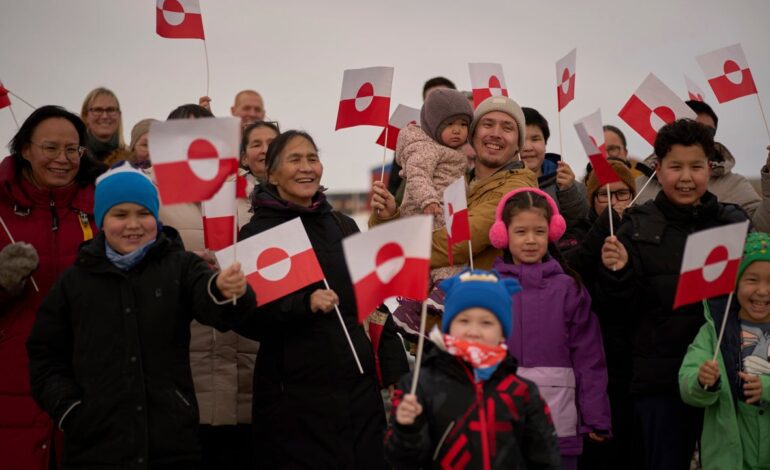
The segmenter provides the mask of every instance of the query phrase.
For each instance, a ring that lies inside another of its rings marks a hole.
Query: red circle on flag
[[[219,157],[216,147],[210,142],[204,139],[196,139],[189,144],[187,155],[189,159],[218,159]]]
[[[401,246],[394,242],[389,242],[382,246],[377,253],[375,261],[375,265],[379,266],[395,258],[404,257],[404,252]]]
[[[489,88],[492,89],[502,89],[500,81],[497,76],[493,75],[489,77]]]
[[[401,271],[405,263],[405,255],[401,246],[394,242],[389,242],[382,246],[378,251],[375,258],[375,272],[378,278],[382,283],[387,284]]]
[[[703,269],[703,276],[706,281],[712,282],[719,278],[723,273],[727,265],[727,262],[729,258],[729,252],[724,245],[718,245],[712,249],[706,258]]]
[[[448,206],[447,211],[448,209],[448,215],[449,213],[450,217],[453,215],[454,215],[454,210],[453,205],[451,202],[447,204]]]
[[[287,252],[280,248],[276,247],[270,247],[259,254],[256,261],[256,269],[263,278],[273,281],[279,280],[285,277],[288,273],[291,267],[291,259]]]
[[[676,120],[676,116],[673,110],[666,106],[661,106],[654,108],[653,113],[667,124],[672,122]]]
[[[183,22],[185,15],[185,11],[183,5],[177,0],[164,0],[161,8],[163,13],[164,20],[168,23],[173,26],[177,26]]]
[[[724,63],[723,68],[725,75],[736,72],[740,72],[741,68],[740,67],[735,61],[729,59]]]
[[[358,89],[354,103],[355,107],[358,112],[361,112],[365,110],[372,104],[374,97],[374,88],[372,82],[366,82]]]
[[[566,82],[570,79],[570,72],[568,68],[566,68],[563,70],[562,77],[562,81],[563,83]]]

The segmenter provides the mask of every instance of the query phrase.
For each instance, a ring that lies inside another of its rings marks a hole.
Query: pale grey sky
[[[577,46],[577,97],[561,115],[564,155],[579,176],[588,162],[571,124],[601,106],[604,122],[617,125],[627,133],[631,153],[645,157],[652,148],[616,116],[619,110],[648,73],[653,72],[680,96],[686,95],[683,73],[696,80],[721,119],[717,138],[727,145],[738,160],[737,171],[754,178],[766,157],[767,136],[756,98],[750,97],[718,105],[694,56],[738,42],[742,44],[765,106],[770,113],[770,62],[768,57],[770,2],[762,0],[677,2],[669,0],[497,1],[395,0],[376,2],[365,0],[316,1],[200,0],[211,68],[211,104],[216,115],[227,115],[236,91],[253,87],[264,95],[269,117],[279,121],[284,129],[299,128],[309,131],[317,140],[325,167],[323,182],[333,192],[367,189],[369,169],[381,162],[382,148],[374,144],[380,128],[362,127],[334,131],[343,69],[380,65],[395,66],[391,110],[399,103],[419,108],[423,81],[435,75],[445,75],[463,89],[470,89],[467,62],[501,62],[512,99],[541,111],[552,125],[548,151],[560,152],[555,90],[555,61]],[[133,124],[144,117],[164,118],[175,106],[194,101],[206,91],[203,43],[198,40],[168,40],[155,35],[155,0],[0,0],[0,78],[7,87],[35,105],[60,104],[78,113],[85,93],[100,84],[115,90],[122,105],[126,139]],[[4,146],[16,131],[8,109],[0,110],[0,141]],[[12,97],[17,117],[22,121],[32,110]]]

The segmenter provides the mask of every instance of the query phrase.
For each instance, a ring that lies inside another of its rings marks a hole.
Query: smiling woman
[[[126,147],[123,135],[122,112],[116,95],[110,90],[100,86],[88,93],[84,100],[81,110],[81,118],[86,125],[88,132],[88,140],[87,147],[93,157],[102,162],[112,163],[126,157]]]

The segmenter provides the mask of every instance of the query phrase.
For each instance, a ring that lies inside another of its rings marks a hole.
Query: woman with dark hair
[[[378,382],[378,369],[383,384],[391,385],[407,370],[403,347],[384,334],[377,348],[378,357],[362,326],[358,323],[352,285],[342,252],[342,238],[359,230],[352,219],[333,211],[324,194],[321,184],[323,169],[314,140],[306,133],[292,130],[281,134],[269,145],[266,158],[266,182],[257,186],[252,194],[253,218],[241,230],[239,238],[244,239],[300,217],[329,285],[318,282],[279,299],[259,306],[251,322],[240,326],[236,331],[261,343],[254,374],[253,418],[255,454],[260,468],[385,469],[383,450],[385,418]],[[360,373],[335,311],[335,304],[339,308],[364,371]]]
[[[22,125],[10,143],[11,154],[0,162],[0,215],[3,227],[0,231],[0,359],[0,410],[0,453],[4,468],[46,469],[55,458],[54,442],[61,443],[55,424],[35,403],[31,395],[25,343],[32,327],[38,307],[60,273],[74,262],[79,244],[93,237],[96,230],[93,215],[95,177],[104,170],[103,166],[86,155],[87,130],[80,118],[58,106],[44,106],[34,111]]]

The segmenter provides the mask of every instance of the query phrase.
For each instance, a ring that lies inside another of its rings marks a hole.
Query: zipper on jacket
[[[483,382],[474,382],[479,409],[480,439],[481,437],[482,450],[483,466],[484,470],[491,470],[487,425],[486,418],[486,411],[484,403]]]
[[[191,404],[181,393],[178,389],[175,389],[175,392],[178,397],[182,400],[182,402],[189,407],[191,406]]]
[[[55,202],[52,198],[49,204],[52,216],[52,231],[57,231],[59,226],[59,220],[58,215],[56,209]]]

